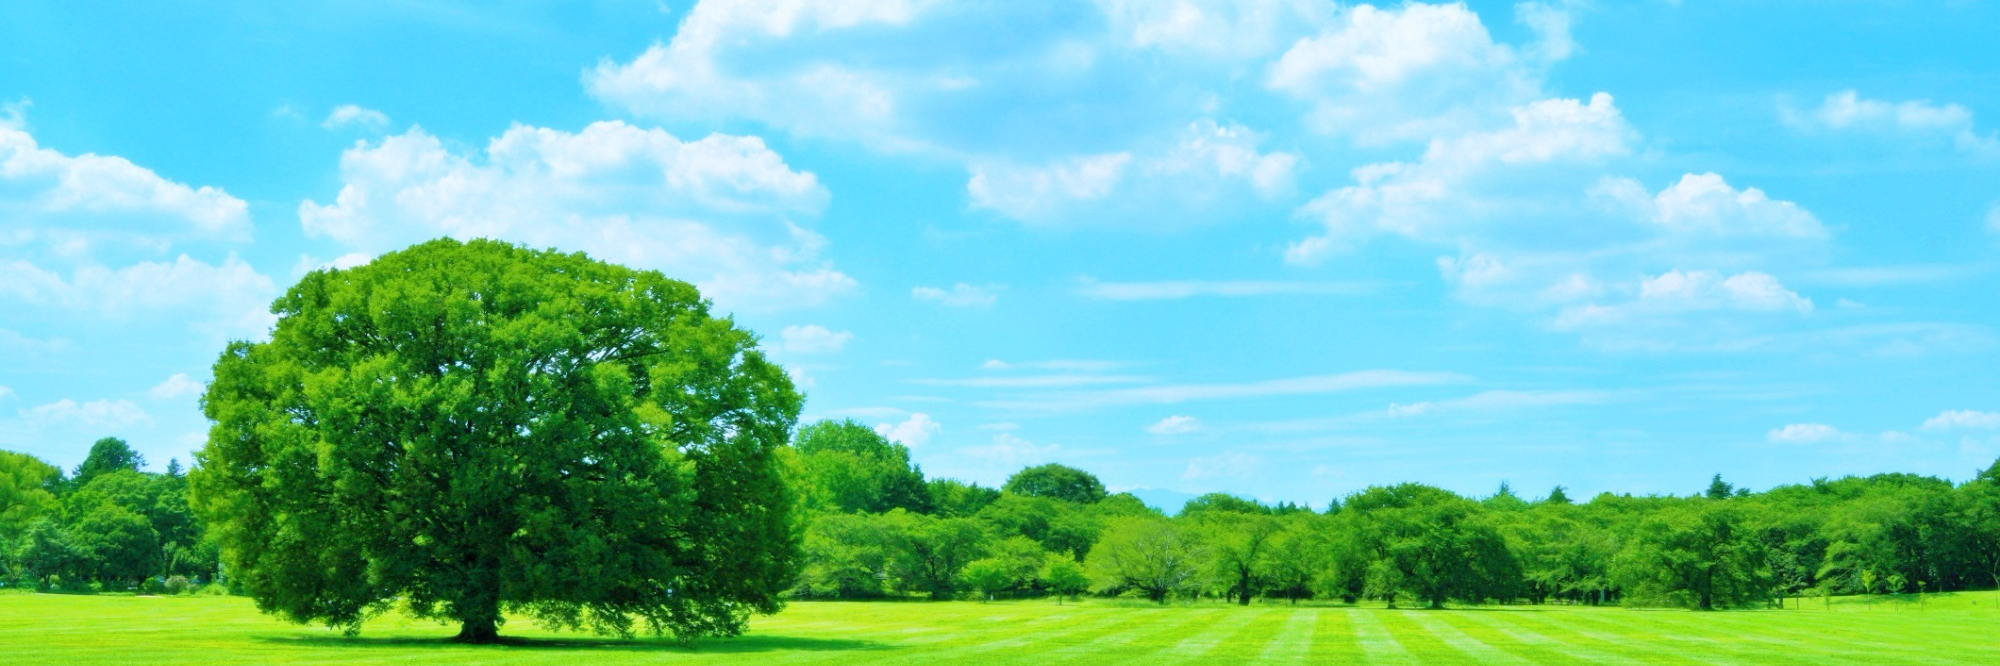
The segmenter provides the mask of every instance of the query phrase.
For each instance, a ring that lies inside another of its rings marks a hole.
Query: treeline
[[[1371,488],[1334,500],[1324,513],[1291,504],[1272,506],[1219,493],[1192,499],[1171,517],[1126,494],[1111,494],[1088,472],[1054,464],[1023,469],[998,489],[923,476],[906,449],[853,422],[823,422],[800,429],[791,465],[804,515],[803,571],[792,593],[801,598],[978,598],[1089,594],[1153,599],[1195,598],[1358,601],[1366,598],[1397,604],[1565,603],[1728,608],[1804,596],[1961,590],[2000,584],[2000,463],[1965,484],[1905,473],[1825,480],[1756,492],[1732,486],[1716,475],[1705,492],[1685,497],[1602,494],[1584,504],[1572,501],[1561,487],[1530,501],[1503,485],[1493,496],[1475,499],[1418,483]]]
[[[95,442],[85,460],[70,474],[29,455],[0,450],[0,584],[52,591],[134,590],[155,593],[179,593],[212,581],[218,570],[218,553],[188,505],[187,480],[178,461],[170,461],[164,474],[141,471],[146,462],[121,439],[107,438]]]
[[[1800,596],[1963,590],[2000,585],[2000,463],[1964,484],[1909,473],[1825,480],[1752,492],[1713,478],[1706,492],[1683,497],[1604,494],[1577,504],[1559,487],[1532,501],[1504,486],[1487,498],[1470,498],[1418,483],[1369,488],[1333,501],[1325,511],[1214,494],[1195,498],[1170,516],[1125,493],[1112,494],[1086,471],[1051,463],[1021,470],[996,489],[947,479],[926,479],[904,448],[860,424],[842,421],[802,427],[783,456],[797,506],[798,575],[790,593],[797,598],[1006,598],[1090,595],[1169,599],[1386,601],[1392,604],[1572,603],[1729,608]],[[154,474],[124,441],[107,437],[70,474],[26,454],[0,451],[0,583],[45,590],[174,592],[214,581],[221,574],[216,549],[188,505],[187,482],[177,461]]]

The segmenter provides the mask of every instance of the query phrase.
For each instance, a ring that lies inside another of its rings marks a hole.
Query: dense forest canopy
[[[950,479],[926,479],[903,447],[854,422],[830,421],[805,426],[778,454],[803,546],[798,572],[784,583],[788,597],[815,599],[1072,597],[1085,594],[1171,599],[1380,601],[1411,606],[1500,603],[1557,603],[1732,608],[1803,596],[1990,589],[2000,584],[2000,463],[1963,483],[1900,473],[1829,479],[1753,492],[1714,478],[1681,497],[1605,493],[1579,504],[1560,487],[1530,500],[1505,487],[1479,499],[1416,483],[1371,487],[1336,499],[1323,511],[1220,494],[1203,494],[1169,515],[1123,493],[1078,493],[1085,501],[1049,496],[1048,488],[1103,488],[1094,475],[1072,468],[1029,467],[998,489]],[[167,590],[216,581],[242,586],[218,568],[216,538],[188,508],[183,475],[143,471],[122,440],[106,439],[93,448],[91,459],[69,474],[25,454],[0,452],[0,574],[13,584],[50,589]]]

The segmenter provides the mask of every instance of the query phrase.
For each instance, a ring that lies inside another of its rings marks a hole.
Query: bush
[[[160,595],[169,593],[162,579],[158,576],[146,578],[142,583],[137,591],[138,594],[145,595]]]
[[[184,576],[178,575],[174,575],[165,579],[163,586],[167,594],[176,595],[187,593],[193,590],[194,586],[192,582]]]

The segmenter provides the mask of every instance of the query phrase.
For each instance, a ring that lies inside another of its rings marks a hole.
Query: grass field
[[[1553,607],[1501,607],[1431,611],[1335,606],[1310,607],[1209,605],[1156,607],[1110,601],[1059,606],[1048,601],[991,603],[796,603],[779,616],[756,618],[749,636],[686,647],[658,638],[622,641],[544,632],[521,620],[502,630],[517,641],[507,645],[463,646],[443,642],[456,628],[400,618],[378,619],[358,638],[282,623],[257,613],[245,599],[220,597],[68,596],[0,593],[0,663],[81,666],[100,664],[850,664],[1161,664],[1312,663],[1367,664],[2000,664],[2000,616],[1993,593],[1935,596],[1926,601],[1860,603],[1836,598],[1830,611],[1816,598],[1797,610],[1706,613]]]

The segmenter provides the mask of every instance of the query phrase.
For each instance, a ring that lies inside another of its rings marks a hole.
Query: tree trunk
[[[494,617],[489,616],[481,619],[468,619],[463,621],[461,631],[452,639],[456,642],[476,644],[485,644],[498,642],[497,624]]]

